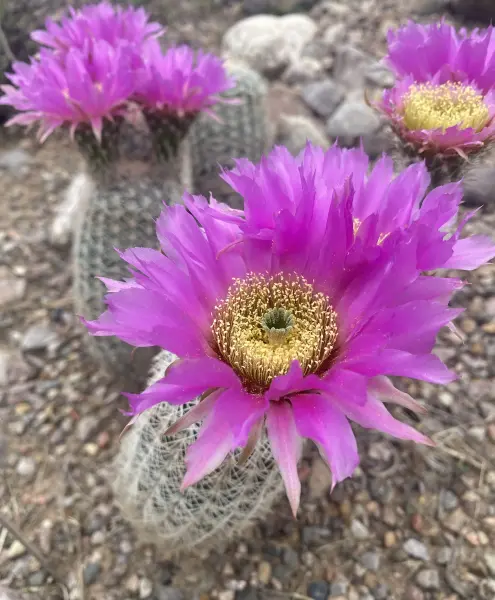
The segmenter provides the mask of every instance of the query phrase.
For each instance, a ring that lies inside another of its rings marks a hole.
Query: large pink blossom
[[[210,108],[220,100],[220,94],[234,86],[235,82],[227,74],[222,60],[214,55],[200,50],[196,52],[186,44],[169,48],[163,53],[158,42],[154,41],[148,45],[143,55],[144,67],[138,71],[136,93],[136,98],[145,110],[158,113],[193,114],[203,111],[208,113]]]
[[[58,59],[56,55],[48,50],[42,50],[39,57],[28,64],[20,62],[13,63],[13,74],[6,74],[13,85],[0,86],[4,94],[0,99],[0,104],[12,105],[19,113],[9,121],[9,125],[17,124],[24,125],[38,124],[40,140],[45,140],[55,129],[63,125],[69,126],[72,134],[80,124],[90,125],[97,139],[100,139],[104,118],[111,119],[125,113],[126,103],[134,90],[133,63],[135,57],[131,49],[124,46],[115,48],[103,40],[93,41],[91,51],[73,48],[68,51],[63,65]]]
[[[485,30],[475,30],[469,34],[464,30],[458,32],[451,26],[443,22],[425,25],[410,22],[397,30],[391,30],[388,35],[388,54],[385,61],[397,77],[397,84],[384,92],[382,100],[377,106],[389,119],[400,137],[414,146],[420,153],[467,154],[480,148],[495,137],[495,30],[491,27]]]
[[[222,176],[244,199],[246,211],[238,211],[202,197],[185,195],[185,206],[165,207],[156,225],[162,252],[145,248],[128,249],[120,255],[131,267],[131,278],[123,282],[102,279],[108,288],[107,309],[98,320],[85,323],[94,336],[114,335],[134,346],[160,346],[179,357],[163,378],[139,395],[128,395],[131,415],[135,417],[158,403],[182,404],[203,397],[168,433],[202,420],[201,432],[186,454],[187,470],[182,487],[190,486],[218,467],[228,454],[241,446],[249,452],[265,425],[275,457],[281,471],[294,514],[298,510],[300,491],[297,467],[302,438],[314,440],[331,469],[334,484],[352,475],[359,462],[358,449],[349,421],[407,440],[430,445],[430,439],[392,416],[383,402],[392,402],[421,412],[421,407],[408,395],[396,389],[387,376],[404,376],[444,385],[456,377],[432,351],[438,331],[462,311],[448,306],[452,294],[463,286],[462,280],[425,274],[440,268],[472,270],[495,256],[493,240],[480,236],[460,238],[465,219],[449,234],[444,228],[453,226],[463,194],[460,183],[441,186],[426,194],[430,178],[423,163],[412,166],[395,177],[391,160],[383,156],[368,174],[369,160],[362,150],[342,150],[335,146],[326,152],[309,144],[299,157],[293,158],[285,148],[277,148],[259,164],[239,159],[236,168]]]

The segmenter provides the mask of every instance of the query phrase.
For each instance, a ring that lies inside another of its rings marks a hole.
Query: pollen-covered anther
[[[490,118],[489,110],[484,101],[483,95],[477,92],[473,87],[453,82],[448,82],[441,85],[427,84],[413,84],[403,99],[403,113],[404,123],[409,130],[432,130],[439,129],[443,131],[454,126],[464,129],[471,128],[478,132],[486,126]]]
[[[298,360],[305,374],[316,372],[330,356],[337,340],[337,316],[325,294],[316,291],[312,284],[299,275],[277,275],[272,277],[250,274],[245,279],[234,281],[225,299],[215,307],[212,328],[214,348],[222,359],[232,366],[250,392],[262,392],[268,388],[273,378],[287,372],[293,360]]]

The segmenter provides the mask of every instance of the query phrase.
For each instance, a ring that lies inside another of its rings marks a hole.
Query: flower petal
[[[303,437],[311,439],[318,445],[323,456],[330,466],[332,474],[332,489],[340,481],[352,475],[359,462],[359,456],[356,441],[350,425],[345,415],[332,402],[330,398],[320,395],[308,394],[295,397],[291,400],[298,434]],[[357,406],[356,411],[361,410]]]
[[[300,498],[301,486],[297,469],[297,464],[300,457],[301,444],[299,436],[297,434],[291,407],[289,403],[285,401],[271,403],[270,407],[267,414],[267,427],[269,439],[274,457],[280,469],[294,517],[296,517],[299,505]]]

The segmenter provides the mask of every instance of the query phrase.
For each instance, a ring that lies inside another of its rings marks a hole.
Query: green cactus
[[[211,190],[217,200],[223,201],[236,208],[242,207],[242,199],[237,195],[217,177],[219,166],[226,168],[233,167],[233,158],[246,158],[255,162],[273,145],[274,133],[270,127],[266,107],[268,88],[267,83],[263,77],[244,63],[237,61],[226,61],[226,67],[230,75],[236,79],[236,86],[222,95],[226,99],[240,101],[235,104],[220,103],[213,109],[220,122],[206,114],[202,114],[193,124],[190,131],[191,153],[193,178],[197,192],[208,197]]]
[[[113,248],[124,250],[131,247],[157,247],[155,220],[159,215],[164,201],[169,204],[180,203],[186,181],[190,179],[185,167],[189,164],[187,156],[187,146],[178,145],[178,153],[165,162],[153,161],[152,139],[147,131],[122,123],[119,128],[112,125],[111,130],[104,131],[101,145],[97,143],[91,135],[77,135],[76,139],[82,147],[82,154],[88,158],[88,184],[84,193],[85,197],[74,228],[74,300],[76,313],[89,319],[96,319],[105,309],[104,301],[105,287],[96,276],[120,280],[130,277],[126,264]],[[90,351],[104,368],[114,375],[124,377],[126,384],[139,387],[146,375],[154,352],[140,349],[134,355],[130,346],[112,337],[97,337],[85,336]]]
[[[185,455],[187,448],[197,438],[199,423],[169,437],[163,435],[167,428],[185,413],[194,403],[186,406],[175,406],[163,403],[143,413],[123,438],[114,473],[113,487],[116,500],[140,537],[157,545],[170,557],[184,553],[201,552],[212,546],[218,551],[222,544],[245,533],[254,522],[269,515],[276,500],[281,497],[284,489],[279,470],[273,458],[268,439],[264,435],[245,464],[238,465],[238,452],[227,458],[221,466],[198,483],[181,493],[180,487],[185,471]],[[162,352],[157,356],[149,385],[163,377],[167,368],[177,357],[167,352]]]

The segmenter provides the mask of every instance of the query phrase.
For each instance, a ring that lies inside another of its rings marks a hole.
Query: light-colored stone
[[[328,120],[326,124],[326,130],[330,138],[339,140],[340,145],[348,147],[354,146],[358,141],[360,137],[372,134],[380,128],[380,121],[374,110],[362,102],[350,101],[345,101]]]
[[[414,538],[410,538],[403,544],[403,548],[406,553],[413,558],[425,561],[429,561],[429,553],[428,549],[424,543]]]
[[[313,499],[320,498],[329,492],[332,480],[330,470],[324,460],[318,457],[313,462],[309,479],[309,496]]]
[[[82,214],[90,199],[94,189],[94,185],[90,177],[85,173],[78,173],[72,180],[65,193],[65,197],[57,209],[56,215],[50,227],[49,239],[52,246],[61,247],[67,245],[70,241],[78,219]]]
[[[26,288],[26,281],[13,275],[7,267],[0,266],[0,308],[4,307],[20,300],[23,298]]]
[[[269,76],[277,75],[286,67],[297,59],[304,47],[315,35],[317,28],[316,23],[306,15],[293,14],[282,17],[270,15],[257,15],[243,19],[232,26],[224,35],[222,45],[222,52],[225,57],[243,60],[253,68]]]
[[[282,80],[289,85],[296,85],[314,81],[320,78],[324,71],[322,63],[316,59],[308,56],[301,56],[288,66],[282,77]]]
[[[314,145],[327,149],[330,143],[321,126],[312,119],[308,117],[295,115],[282,115],[280,118],[278,137],[278,143],[286,147],[292,155],[297,155],[305,146],[308,141]]]
[[[330,117],[336,110],[343,101],[345,94],[345,90],[331,79],[328,78],[321,81],[310,83],[304,86],[301,91],[302,97],[306,103],[318,116],[326,118]]]

